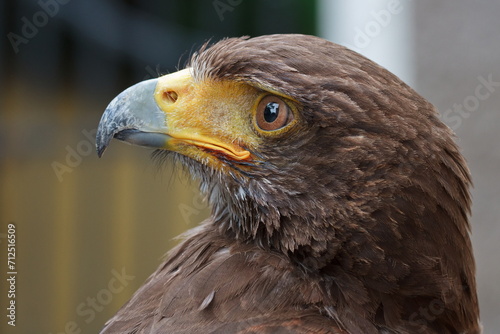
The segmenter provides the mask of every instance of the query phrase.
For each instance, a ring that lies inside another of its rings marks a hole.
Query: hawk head
[[[193,55],[185,69],[132,86],[116,97],[106,109],[98,128],[97,149],[100,156],[113,137],[126,142],[157,149],[157,155],[179,161],[201,180],[201,187],[212,207],[213,228],[235,242],[253,244],[263,249],[284,254],[305,271],[328,279],[328,299],[343,327],[355,333],[376,328],[396,333],[415,333],[423,328],[430,333],[478,333],[478,310],[474,273],[474,263],[469,235],[468,215],[470,210],[469,172],[448,128],[441,123],[433,106],[390,72],[353,51],[316,37],[300,35],[272,35],[253,38],[228,38],[210,46],[206,45]]]

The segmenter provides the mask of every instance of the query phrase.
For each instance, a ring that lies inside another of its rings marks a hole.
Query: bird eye
[[[283,127],[293,120],[293,115],[288,106],[283,100],[275,96],[265,96],[259,103],[257,109],[256,118],[256,122],[259,128],[266,131],[271,131],[279,129]]]

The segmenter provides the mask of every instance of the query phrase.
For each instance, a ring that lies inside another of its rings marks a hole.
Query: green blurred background
[[[164,253],[176,243],[174,237],[201,221],[210,212],[196,190],[196,182],[166,166],[158,167],[150,158],[150,151],[114,142],[101,160],[96,157],[93,137],[102,112],[114,96],[136,82],[174,71],[183,66],[192,51],[208,39],[217,40],[222,37],[276,33],[301,33],[318,35],[352,46],[369,56],[372,49],[379,49],[372,57],[400,75],[443,112],[443,120],[457,132],[459,144],[468,160],[474,177],[473,238],[478,265],[478,280],[485,333],[500,333],[500,268],[498,257],[500,250],[498,217],[500,213],[500,154],[498,128],[500,124],[500,87],[493,84],[484,88],[484,81],[500,82],[500,20],[500,2],[495,0],[469,1],[393,0],[368,2],[359,0],[226,0],[140,1],[54,0],[26,1],[2,0],[0,4],[0,99],[0,307],[0,333],[96,333],[103,325],[157,267]],[[8,224],[16,224],[16,327],[8,326],[7,242]],[[379,16],[396,5],[392,19]],[[481,92],[489,92],[488,98],[477,98],[477,89],[482,85]],[[353,5],[362,18],[351,22]],[[398,58],[404,58],[402,70],[396,65]]]

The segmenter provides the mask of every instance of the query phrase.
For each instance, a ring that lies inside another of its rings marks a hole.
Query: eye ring
[[[272,95],[268,95],[263,98],[259,103],[257,107],[256,116],[256,123],[259,128],[264,131],[274,131],[282,128],[288,124],[293,120],[293,114],[288,105],[280,98],[276,96]]]

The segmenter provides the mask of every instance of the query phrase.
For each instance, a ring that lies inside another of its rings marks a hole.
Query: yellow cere
[[[200,158],[200,150],[193,146],[206,148],[222,153],[235,160],[244,160],[250,158],[250,153],[242,147],[256,148],[262,139],[254,132],[252,123],[256,102],[263,93],[259,90],[246,84],[233,81],[223,81],[207,79],[202,81],[195,81],[191,75],[189,68],[159,78],[155,93],[155,100],[161,110],[165,112],[168,135],[173,138],[167,148],[190,156],[195,155]]]

